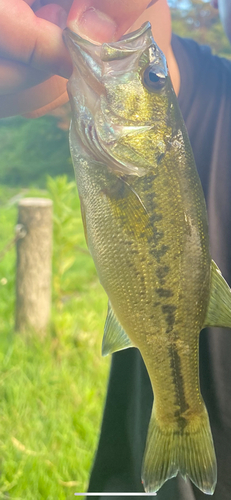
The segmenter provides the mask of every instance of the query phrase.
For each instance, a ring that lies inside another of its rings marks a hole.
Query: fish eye
[[[143,74],[143,81],[144,85],[148,90],[152,91],[156,91],[160,90],[164,87],[166,82],[166,78],[164,75],[162,76],[156,73],[155,72],[153,67],[148,66],[145,70]]]

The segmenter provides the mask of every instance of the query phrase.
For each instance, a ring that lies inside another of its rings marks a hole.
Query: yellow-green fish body
[[[187,134],[167,70],[165,59],[152,37],[150,25],[146,24],[138,31],[126,36],[118,42],[97,47],[67,30],[66,39],[75,68],[68,85],[72,108],[72,124],[70,134],[70,143],[80,198],[86,238],[101,282],[109,298],[109,307],[103,343],[103,355],[134,345],[139,349],[148,371],[154,394],[154,404],[148,434],[142,475],[146,491],[156,492],[165,481],[180,472],[184,477],[188,476],[205,493],[212,494],[216,483],[216,461],[207,412],[201,395],[199,381],[199,335],[202,328],[208,324],[231,326],[230,290],[210,256],[205,202]],[[225,297],[221,304],[220,296]]]

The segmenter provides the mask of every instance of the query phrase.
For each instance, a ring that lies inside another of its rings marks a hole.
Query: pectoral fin
[[[223,277],[218,267],[212,259],[211,268],[210,295],[210,299],[204,325],[203,327],[213,326],[220,327],[226,327],[231,328],[231,290],[227,283]]]
[[[80,200],[80,204],[82,220],[83,224],[85,239],[88,246],[88,240],[87,229],[86,218],[86,214],[83,198],[80,196],[79,195]]]
[[[102,355],[105,356],[108,354],[121,350],[134,346],[117,319],[109,301],[108,308],[108,312],[105,324],[103,341],[102,344]]]

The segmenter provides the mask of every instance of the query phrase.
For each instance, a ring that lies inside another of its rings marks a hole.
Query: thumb
[[[76,32],[85,38],[102,43],[119,39],[122,34],[126,32],[129,28],[147,7],[150,3],[150,0],[81,0],[74,0],[68,16],[67,25],[71,30]]]

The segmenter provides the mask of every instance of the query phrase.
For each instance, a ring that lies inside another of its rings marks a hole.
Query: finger
[[[150,0],[152,1],[148,4],[147,8],[151,7],[153,5],[155,5],[153,4],[157,2],[157,0]]]
[[[36,86],[18,93],[4,96],[0,96],[0,117],[3,118],[8,116],[12,116],[20,114],[24,114],[29,113],[55,102],[62,95],[66,92],[66,79],[58,76],[52,76],[50,79]]]
[[[66,12],[69,12],[70,8],[72,4],[73,0],[54,0],[56,4],[61,6],[62,8],[66,10]],[[41,4],[41,6],[44,6],[51,3],[51,0],[40,0]]]
[[[24,64],[19,63],[0,58],[0,95],[10,94],[14,92],[18,92],[36,85],[48,79],[51,75],[46,72],[34,69]],[[41,18],[46,19],[55,24],[60,23],[60,27],[65,27],[66,24],[67,14],[60,6],[48,5],[41,8],[36,13],[37,16]],[[62,12],[62,16],[60,16],[60,8]]]
[[[81,0],[74,0],[68,16],[67,24],[69,28],[86,38],[97,41],[101,43],[118,39],[135,21],[147,7],[150,3],[150,0]]]
[[[67,13],[62,7],[56,4],[49,4],[44,6],[37,10],[36,11],[36,16],[40,18],[48,21],[58,26],[62,29],[66,28]]]
[[[44,115],[51,112],[53,110],[67,103],[69,99],[67,91],[65,91],[65,92],[58,97],[58,98],[46,105],[32,112],[24,114],[23,116],[24,116],[31,119],[32,118],[34,119]]]
[[[68,77],[70,76],[72,69],[70,58],[62,38],[62,29],[47,20],[38,18],[24,1],[18,0],[0,0],[0,56],[24,63],[34,68]]]
[[[38,3],[34,0],[24,0],[24,2],[31,6],[36,3]]]
[[[0,95],[5,95],[10,94],[21,91],[28,88],[35,86],[51,77],[51,75],[46,72],[36,70],[25,65],[20,63],[14,62],[4,59],[0,59]]]

